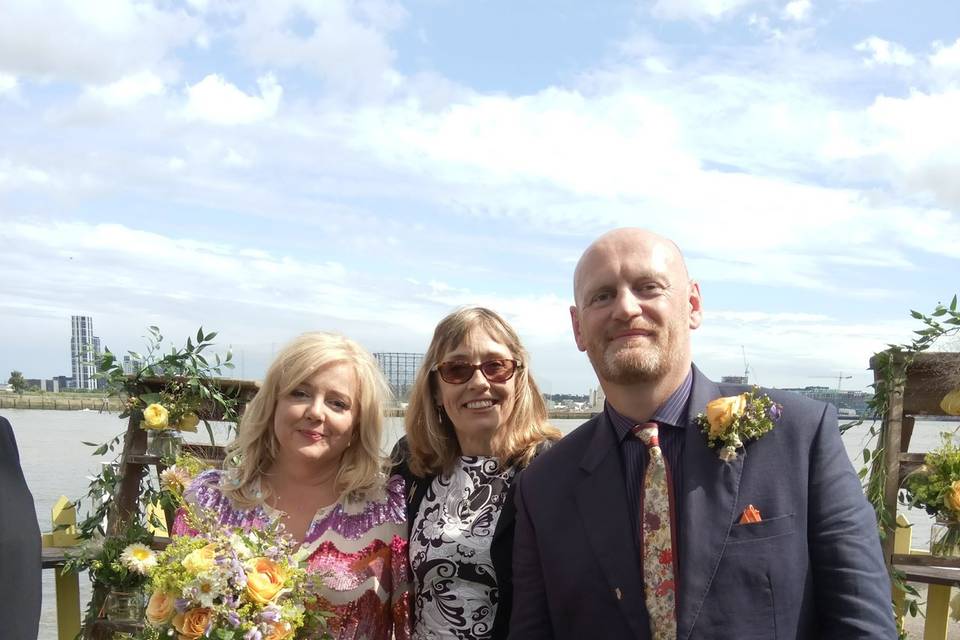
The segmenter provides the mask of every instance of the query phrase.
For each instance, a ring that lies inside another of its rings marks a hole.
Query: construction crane
[[[843,376],[842,371],[839,375],[821,376],[809,376],[812,378],[824,378],[837,379],[837,385],[836,390],[839,391],[841,390],[842,380],[846,379],[850,379],[854,376],[850,375]]]
[[[745,353],[745,349],[743,345],[741,345],[741,349],[744,363],[744,384],[747,384],[749,381],[749,376],[750,370],[747,361]]]

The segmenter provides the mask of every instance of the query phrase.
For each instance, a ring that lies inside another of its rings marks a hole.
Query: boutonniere
[[[718,455],[724,462],[730,462],[736,459],[738,449],[742,448],[745,442],[755,440],[773,429],[782,414],[782,406],[774,402],[766,395],[759,393],[759,388],[755,387],[750,391],[738,395],[718,398],[708,403],[706,407],[706,414],[700,413],[695,420],[705,435],[710,446],[718,448]]]

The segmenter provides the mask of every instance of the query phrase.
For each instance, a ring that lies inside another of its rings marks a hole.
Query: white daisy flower
[[[140,543],[133,543],[124,548],[120,557],[121,563],[130,570],[142,575],[146,575],[157,565],[156,554],[147,546]]]

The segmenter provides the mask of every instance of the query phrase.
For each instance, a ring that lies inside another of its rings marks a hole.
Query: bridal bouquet
[[[175,536],[165,550],[158,554],[156,566],[152,569],[150,595],[146,610],[146,628],[141,638],[177,638],[181,640],[208,638],[219,640],[285,640],[301,637],[322,638],[325,627],[325,614],[318,610],[314,579],[305,572],[305,558],[299,555],[291,538],[281,535],[277,528],[246,531],[224,527],[212,527],[209,532],[191,536]]]

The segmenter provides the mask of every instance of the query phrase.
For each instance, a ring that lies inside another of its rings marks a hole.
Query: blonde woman
[[[438,324],[412,392],[405,420],[406,434],[394,451],[396,470],[407,481],[407,515],[410,540],[409,555],[414,591],[412,603],[413,639],[499,640],[507,637],[512,599],[511,559],[514,516],[512,486],[520,471],[560,433],[548,424],[545,402],[528,369],[529,358],[513,328],[496,313],[483,307],[457,309]]]
[[[403,640],[409,638],[409,588],[406,565],[407,536],[401,478],[387,480],[381,448],[383,404],[390,392],[374,359],[355,342],[333,333],[305,333],[286,346],[270,367],[259,393],[247,406],[237,437],[227,448],[227,463],[223,471],[210,471],[199,476],[186,492],[186,502],[216,513],[223,524],[255,529],[278,519],[309,554],[308,570],[323,574],[322,608],[335,612],[329,630],[336,640]],[[188,533],[185,519],[179,518],[174,533]]]

